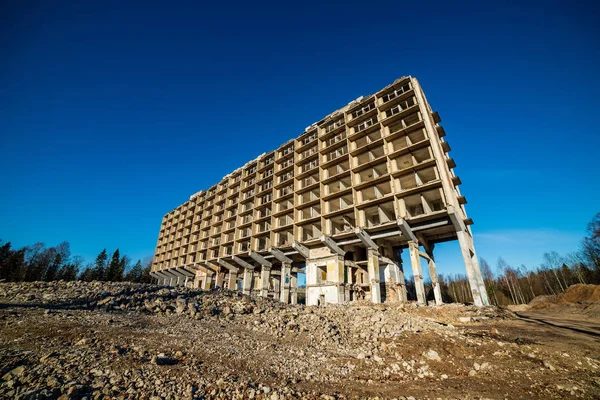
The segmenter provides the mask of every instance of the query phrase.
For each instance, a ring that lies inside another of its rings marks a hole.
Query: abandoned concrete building
[[[403,76],[373,95],[360,97],[308,127],[297,137],[247,163],[207,190],[195,193],[190,199],[163,217],[152,267],[152,276],[162,284],[191,286],[204,288],[223,287],[293,303],[297,301],[298,274],[306,273],[306,305],[338,303],[365,298],[375,303],[408,301],[401,251],[409,252],[418,303],[425,304],[426,298],[421,259],[426,260],[432,284],[435,304],[442,302],[433,249],[437,243],[458,239],[475,305],[481,306],[489,304],[471,233],[472,220],[466,216],[465,201],[458,188],[461,181],[454,173],[455,162],[448,154],[450,149],[437,112],[432,111],[416,78]]]

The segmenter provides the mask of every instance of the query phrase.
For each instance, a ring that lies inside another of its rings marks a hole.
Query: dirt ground
[[[579,331],[554,325],[570,325],[567,319],[553,325],[531,319],[521,319],[508,312],[490,310],[486,317],[469,307],[450,305],[439,307],[391,307],[384,305],[364,305],[316,309],[292,306],[243,315],[223,314],[197,319],[185,318],[180,314],[155,314],[129,310],[61,309],[0,302],[0,364],[3,376],[0,398],[140,398],[158,399],[179,398],[316,398],[527,399],[600,398],[600,335],[593,333],[599,326],[590,321]],[[382,334],[376,337],[364,336],[372,322],[356,326],[347,315],[387,315],[392,322],[397,315],[409,319],[409,327],[392,334]],[[318,329],[293,330],[288,322],[283,329],[274,320],[295,314],[299,325],[304,317],[318,325],[326,323],[325,336],[320,336]],[[330,323],[342,324],[349,320],[338,336],[326,333],[339,328]],[[9,375],[18,367],[25,367],[19,379]],[[539,309],[534,316],[549,319],[553,318]],[[156,363],[156,355],[164,355],[168,362]],[[471,322],[458,323],[466,314]],[[363,341],[372,344],[361,348]]]
[[[161,376],[168,378],[185,372],[192,381],[195,375],[203,373],[203,365],[209,364],[215,380],[221,375],[231,375],[273,386],[290,385],[302,391],[339,394],[346,396],[394,398],[404,396],[419,398],[526,398],[537,399],[560,398],[600,398],[600,373],[598,368],[600,355],[600,337],[542,324],[519,320],[492,321],[469,324],[463,327],[466,336],[473,339],[490,338],[495,341],[482,344],[476,342],[457,345],[451,340],[432,333],[411,333],[386,343],[399,359],[412,360],[433,347],[445,361],[435,368],[437,377],[413,378],[397,380],[380,375],[379,368],[324,350],[322,366],[313,372],[317,375],[329,375],[332,369],[351,363],[357,366],[347,378],[337,376],[332,382],[314,382],[300,378],[296,381],[283,381],[271,367],[282,352],[288,354],[290,363],[299,362],[303,344],[295,338],[276,338],[242,327],[216,324],[212,321],[175,321],[170,317],[102,313],[94,317],[91,324],[89,311],[71,311],[57,318],[36,309],[13,309],[7,313],[18,313],[18,317],[2,312],[3,321],[19,318],[18,324],[0,324],[0,333],[4,356],[0,360],[4,368],[24,359],[34,363],[45,354],[60,351],[92,333],[97,349],[107,349],[116,346],[141,346],[150,354],[183,350],[185,358],[181,363],[163,369]],[[111,362],[111,368],[118,370],[141,368],[142,361],[121,357]],[[254,343],[255,349],[236,348],[236,341],[221,339],[227,336],[245,336],[244,344]],[[491,364],[488,371],[483,370],[471,377],[467,372],[475,362]]]

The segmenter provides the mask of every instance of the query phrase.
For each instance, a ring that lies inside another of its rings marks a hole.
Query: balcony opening
[[[378,146],[354,157],[355,166],[359,166],[369,162],[371,162],[385,155],[384,151],[383,146]]]
[[[421,121],[421,116],[419,112],[411,114],[394,123],[389,126],[390,134],[394,133],[407,128]]]
[[[301,241],[307,241],[319,238],[322,234],[321,228],[321,224],[320,223],[316,223],[314,224],[310,224],[302,226],[299,227],[300,231],[300,235]]]
[[[395,221],[395,213],[394,209],[393,202],[388,202],[390,203],[385,203],[372,207],[367,208],[361,211],[363,214],[364,222],[366,227],[374,227],[383,224]]]
[[[258,238],[257,239],[257,250],[259,251],[263,251],[267,250],[270,246],[270,238],[267,236],[263,236]]]
[[[353,199],[352,194],[349,194],[330,200],[326,202],[326,209],[328,213],[338,211],[347,208],[353,204]]]
[[[422,202],[421,194],[417,194],[419,195],[409,196],[403,199],[406,209],[407,217],[408,218],[416,217],[425,213],[425,211]]]
[[[364,121],[359,124],[353,128],[353,133],[357,133],[367,129],[368,128],[378,123],[379,121],[378,116],[376,115]]]
[[[326,195],[334,194],[343,190],[347,189],[351,187],[351,176],[347,176],[339,180],[329,183],[324,186]]]
[[[353,149],[357,149],[372,143],[378,140],[382,137],[380,131],[378,130],[362,137],[352,142],[353,148]]]
[[[339,119],[333,123],[327,126],[325,129],[327,133],[331,132],[345,124],[344,119],[345,118],[341,118]]]
[[[276,243],[277,247],[283,247],[290,246],[293,242],[293,231],[291,230],[285,230],[287,231],[278,232],[276,235]]]
[[[320,188],[316,188],[298,195],[298,201],[299,205],[305,204],[311,201],[316,200],[320,198]]]
[[[282,201],[277,204],[277,211],[280,212],[292,209],[294,206],[293,199],[287,199]]]
[[[383,197],[391,193],[391,183],[386,181],[378,184],[374,186],[362,189],[357,192],[358,198],[359,203],[378,199]]]
[[[418,143],[426,139],[426,135],[424,127],[420,129],[414,130],[408,133],[407,136],[411,145],[414,144]]]
[[[326,161],[328,162],[339,158],[347,154],[348,152],[347,145],[345,145],[341,147],[334,150],[330,152],[326,155]]]
[[[280,227],[288,225],[294,222],[292,215],[292,213],[290,213],[281,216],[277,218],[277,226]]]
[[[412,153],[417,163],[418,164],[419,164],[432,159],[433,157],[431,153],[431,151],[429,147],[417,150]]]
[[[328,167],[325,171],[325,178],[328,178],[349,170],[350,169],[350,165],[348,160],[344,160],[337,163],[333,165]]]
[[[412,154],[408,153],[410,154],[404,154],[399,156],[392,159],[392,166],[394,167],[394,171],[398,171],[406,169],[414,166],[415,164]]]
[[[354,216],[354,212],[349,213],[340,216],[335,216],[328,220],[330,227],[330,232],[332,235],[344,233],[353,231],[356,226],[356,222]]]
[[[268,221],[262,221],[264,222],[260,222],[257,226],[257,232],[260,233],[266,232],[270,230],[271,226],[270,222]]]
[[[305,188],[319,182],[319,174],[317,173],[318,174],[313,174],[308,177],[302,179],[301,182],[301,188]]]
[[[283,188],[279,189],[279,197],[282,197],[289,194],[293,193],[293,184],[290,184]]]
[[[393,91],[382,96],[382,100],[384,104],[385,103],[399,96],[409,90],[410,90],[410,84],[408,83],[398,88]]]
[[[371,181],[380,177],[387,174],[387,167],[386,163],[382,163],[373,167],[366,169],[355,174],[355,180],[356,184],[359,184]]]
[[[240,243],[239,244],[238,248],[240,252],[246,252],[250,250],[250,243],[249,241],[245,241]]]
[[[375,109],[376,107],[374,103],[375,102],[372,102],[359,109],[352,112],[351,115],[353,119],[354,119],[369,112],[370,111]]]
[[[346,139],[346,135],[345,131],[343,131],[333,136],[326,141],[326,147],[332,146],[333,144],[337,143]]]
[[[392,117],[390,116],[396,115],[405,110],[417,104],[416,103],[415,97],[412,97],[402,102],[389,109],[385,112],[387,118]]]
[[[433,212],[440,211],[445,209],[445,203],[443,199],[442,193],[440,189],[429,191],[422,193],[424,204],[426,208],[425,212]]]
[[[304,220],[315,217],[320,216],[321,210],[320,205],[315,205],[310,207],[299,210],[299,216],[301,221]]]

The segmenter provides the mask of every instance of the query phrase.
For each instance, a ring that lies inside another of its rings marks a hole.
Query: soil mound
[[[584,284],[577,284],[571,286],[565,291],[561,294],[560,294],[556,300],[558,304],[574,303],[587,302],[600,302],[600,285]]]

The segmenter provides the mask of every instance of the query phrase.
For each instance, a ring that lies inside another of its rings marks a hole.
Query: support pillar
[[[274,297],[275,299],[279,299],[280,297],[281,277],[282,276],[277,277],[272,275],[271,277],[273,285],[274,291]]]
[[[202,289],[206,290],[210,290],[212,280],[212,276],[207,274],[206,274],[204,278],[204,280]]]
[[[298,286],[297,279],[297,273],[295,274],[291,274],[290,283],[291,281],[290,296],[290,300],[291,304],[296,304],[298,303],[297,298],[297,290]]]
[[[261,269],[260,281],[261,285],[260,290],[260,296],[263,297],[268,297],[269,286],[270,280],[270,276],[271,268],[267,266],[262,266]]]
[[[418,243],[414,241],[409,241],[409,248],[410,256],[414,279],[415,288],[417,299],[417,303],[425,305],[426,303],[425,291],[423,278],[421,265],[420,260]]]
[[[242,290],[243,294],[247,295],[251,295],[253,269],[248,268],[244,268],[243,275]]]
[[[434,294],[435,301],[436,305],[442,305],[443,303],[440,284],[434,259],[433,252],[433,245],[430,245],[430,247],[427,251],[427,255],[429,256],[428,263],[429,272]]]
[[[281,276],[282,282],[280,296],[280,301],[287,304],[290,300],[291,268],[291,263],[283,262],[281,269]]]
[[[379,270],[379,255],[378,251],[371,248],[367,249],[368,262],[367,264],[370,283],[371,293],[371,298],[373,303],[381,303],[380,273]]]
[[[218,287],[223,288],[224,277],[224,273],[222,272],[218,272],[216,275],[215,283],[215,287]]]
[[[472,238],[463,230],[461,230],[456,232],[466,268],[466,271],[474,302],[475,305],[480,307],[489,305],[489,300],[477,258],[472,243]]]
[[[346,264],[345,269],[346,278],[345,287],[345,300],[348,301],[354,300],[351,295],[351,289],[353,282],[353,274],[352,267]]]
[[[408,300],[407,293],[406,282],[403,263],[401,256],[402,249],[399,249],[399,253],[394,252],[395,256],[394,257],[394,261],[397,267],[397,271],[398,275],[397,276],[398,280],[397,283],[399,286],[399,298],[401,302],[406,303]]]
[[[228,276],[228,289],[231,290],[237,290],[237,272],[235,272],[232,270],[230,270]]]

